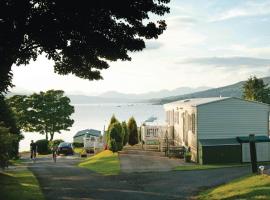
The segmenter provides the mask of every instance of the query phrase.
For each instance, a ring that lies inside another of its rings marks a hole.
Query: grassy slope
[[[262,199],[270,199],[270,176],[264,175],[251,175],[231,182],[213,189],[208,190],[201,193],[198,197],[199,200],[226,200],[241,199],[245,200]]]
[[[105,175],[116,175],[120,173],[120,164],[118,156],[118,153],[112,153],[111,151],[107,150],[105,150],[85,160],[79,164],[80,167],[84,167],[92,171]]]
[[[44,200],[44,197],[40,188],[37,180],[33,174],[28,169],[23,167],[24,168],[18,168],[18,169],[6,172],[0,172],[0,191],[1,197],[0,199],[9,200]]]

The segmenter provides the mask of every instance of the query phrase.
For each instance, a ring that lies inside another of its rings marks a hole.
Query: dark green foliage
[[[118,151],[118,147],[116,142],[113,138],[112,140],[111,138],[109,146],[110,148],[109,149],[114,153]]]
[[[37,147],[37,152],[40,154],[49,154],[50,152],[49,145],[49,141],[45,139],[41,139],[43,140],[38,140],[36,141]]]
[[[122,127],[122,134],[124,137],[123,142],[123,146],[124,146],[128,143],[129,137],[128,130],[127,129],[127,125],[125,121],[123,121],[121,125]]]
[[[262,79],[258,79],[255,75],[254,77],[250,77],[245,83],[243,86],[243,98],[247,100],[263,102],[264,103],[270,103],[270,89],[267,83],[266,85]]]
[[[109,131],[110,140],[108,141],[110,141],[109,145],[109,149],[112,150],[112,148],[115,148],[115,147],[111,146],[113,140],[113,145],[114,143],[116,144],[116,150],[118,151],[122,150],[123,146],[123,141],[124,137],[121,124],[118,122],[114,122],[116,123],[113,123],[108,131]]]
[[[13,137],[18,139],[14,140],[13,140],[9,154],[10,157],[14,158],[18,156],[19,140],[20,140],[24,137],[20,134],[20,130],[17,126],[16,121],[14,115],[9,107],[5,101],[3,96],[0,95],[0,122],[4,123],[1,126],[8,128],[9,132],[15,136]]]
[[[128,129],[129,137],[129,143],[130,145],[134,145],[138,143],[138,130],[136,122],[134,118],[135,117],[131,117],[128,122],[127,129]]]
[[[171,0],[125,0],[121,1],[117,0],[93,0],[89,1],[81,0],[74,1],[55,0],[45,1],[37,0],[33,1],[25,0],[1,0],[0,3],[0,66],[0,92],[5,92],[11,84],[12,75],[10,66],[15,65],[28,64],[31,59],[36,60],[37,56],[43,53],[50,59],[55,61],[54,71],[62,75],[73,74],[84,79],[97,80],[102,78],[100,71],[109,68],[108,61],[131,60],[127,52],[140,51],[145,48],[145,39],[157,38],[166,29],[166,25],[165,21],[152,21],[148,18],[153,14],[161,16],[169,12],[169,8],[165,6]]]
[[[46,139],[48,139],[48,135],[50,135],[50,141],[52,141],[55,133],[61,133],[62,130],[68,130],[74,124],[74,120],[70,119],[71,114],[74,113],[74,107],[70,105],[70,100],[68,97],[64,96],[64,92],[60,90],[50,90],[46,92],[35,93],[29,96],[14,96],[9,99],[8,98],[8,102],[14,112],[19,123],[20,128],[28,132],[38,132],[46,135]]]
[[[4,168],[8,166],[8,161],[14,156],[12,155],[14,150],[12,145],[14,142],[18,142],[18,139],[15,134],[11,134],[9,129],[3,126],[3,124],[1,121],[0,126],[0,168]]]
[[[77,148],[84,147],[84,144],[82,143],[74,142],[73,145],[73,147]]]
[[[115,116],[114,114],[113,114],[110,120],[110,122],[108,126],[108,128],[105,134],[106,136],[106,140],[107,144],[110,144],[110,132],[109,131],[114,123],[119,122]]]
[[[49,141],[49,146],[48,147],[50,150],[54,147],[58,147],[58,146],[61,142],[65,142],[61,139],[56,139],[58,140]]]
[[[141,128],[139,128],[138,133],[138,142],[141,142]]]

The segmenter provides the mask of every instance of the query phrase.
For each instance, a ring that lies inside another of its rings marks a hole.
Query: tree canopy
[[[70,100],[68,97],[64,96],[64,92],[60,90],[50,90],[46,92],[35,93],[29,96],[14,96],[8,99],[8,103],[12,108],[17,117],[19,124],[20,128],[28,132],[38,132],[46,135],[46,139],[48,139],[48,135],[50,135],[50,140],[53,140],[54,133],[60,133],[64,130],[68,130],[73,125],[74,121],[70,117],[73,112],[74,114],[74,107],[70,105]]]
[[[84,79],[97,80],[102,78],[100,71],[109,67],[108,61],[125,60],[132,60],[127,52],[141,51],[145,46],[145,39],[157,38],[166,28],[166,24],[164,20],[150,20],[150,14],[161,16],[169,12],[168,4],[171,0],[93,0],[89,1],[79,0],[75,1],[55,0],[0,0],[0,7],[0,92],[6,92],[11,83],[12,76],[11,67],[14,64],[19,65],[24,64],[28,64],[31,59],[35,60],[39,54],[45,53],[46,57],[55,61],[54,71],[62,75],[73,74]]]
[[[254,77],[250,77],[244,84],[243,89],[243,98],[247,100],[257,101],[265,103],[270,103],[270,89],[268,85],[264,83],[265,82],[261,79],[258,79],[255,75]]]

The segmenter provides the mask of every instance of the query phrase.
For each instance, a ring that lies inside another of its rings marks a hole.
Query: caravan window
[[[150,129],[147,129],[146,137],[150,137]]]

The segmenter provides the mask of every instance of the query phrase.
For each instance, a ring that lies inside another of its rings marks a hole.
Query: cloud
[[[251,2],[247,2],[247,3],[238,7],[232,8],[214,17],[209,21],[221,21],[230,19],[234,18],[243,17],[252,17],[265,15],[270,14],[270,2],[259,3]]]
[[[183,26],[190,26],[195,24],[198,23],[198,20],[192,17],[188,16],[184,16],[178,15],[179,16],[175,16],[167,18],[166,21],[168,25],[168,27],[173,27],[178,26],[182,27]]]
[[[253,57],[240,57],[234,56],[236,57],[209,57],[191,58],[185,59],[182,61],[178,62],[178,63],[185,64],[195,64],[212,66],[219,67],[246,67],[250,68],[257,67],[269,67],[270,65],[270,59],[261,58]]]

